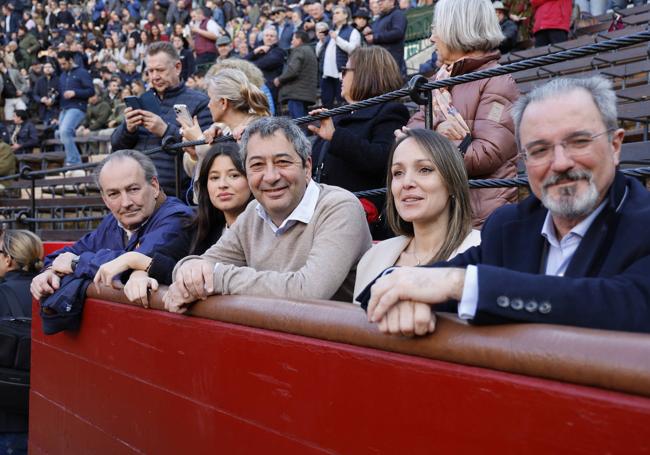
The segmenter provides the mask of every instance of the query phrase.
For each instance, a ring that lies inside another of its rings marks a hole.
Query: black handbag
[[[0,403],[4,411],[23,414],[28,414],[28,409],[30,374],[31,340],[31,318],[23,312],[21,306],[16,303],[18,299],[10,299],[6,302],[10,307],[12,316],[0,318]],[[9,288],[4,291],[14,294]]]

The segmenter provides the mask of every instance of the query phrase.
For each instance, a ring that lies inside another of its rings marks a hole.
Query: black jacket
[[[273,79],[281,75],[286,56],[285,51],[276,44],[271,47],[268,52],[264,53],[256,54],[252,51],[246,56],[246,60],[248,60],[255,64],[263,73],[265,81],[269,87],[274,87],[273,83]]]
[[[28,153],[32,153],[34,147],[39,146],[39,140],[37,131],[35,127],[31,121],[25,121],[22,125],[20,130],[17,135],[15,143],[21,145],[20,148],[15,150],[14,153],[19,154]]]
[[[6,273],[3,279],[0,280],[0,317],[14,316],[10,309],[9,301],[16,301],[23,309],[24,314],[31,315],[31,308],[32,298],[30,292],[30,285],[31,281],[36,275],[35,273],[13,270]]]
[[[313,161],[314,175],[318,175],[320,166],[320,182],[342,187],[352,192],[385,187],[388,156],[394,140],[394,131],[405,125],[410,117],[407,109],[402,103],[390,102],[344,115],[334,117],[335,130],[331,143],[318,138],[313,147]]]

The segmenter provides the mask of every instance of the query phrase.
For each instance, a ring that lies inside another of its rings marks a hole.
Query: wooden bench
[[[621,148],[620,167],[624,169],[629,168],[645,167],[650,166],[650,142],[645,141],[643,142],[624,143]]]

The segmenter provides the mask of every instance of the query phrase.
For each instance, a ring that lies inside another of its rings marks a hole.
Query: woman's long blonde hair
[[[214,75],[207,77],[207,84],[209,96],[214,96],[228,100],[232,108],[238,111],[261,116],[270,116],[270,111],[269,104],[265,95],[259,88],[252,84],[242,71],[234,69],[223,69]]]

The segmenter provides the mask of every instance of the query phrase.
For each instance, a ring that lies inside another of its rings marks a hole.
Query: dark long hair
[[[199,173],[198,182],[199,191],[197,213],[193,226],[196,230],[190,250],[192,254],[202,254],[219,239],[226,225],[224,213],[212,204],[207,188],[208,179],[211,167],[218,156],[228,156],[231,160],[237,170],[244,176],[246,175],[239,151],[239,147],[236,142],[232,141],[216,143],[207,153],[202,162]]]

